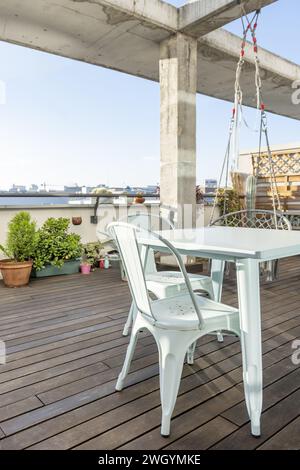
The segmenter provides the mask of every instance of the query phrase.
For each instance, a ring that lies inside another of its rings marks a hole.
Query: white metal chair
[[[284,230],[293,230],[290,221],[281,213],[272,211],[255,209],[248,209],[226,214],[211,222],[210,226],[222,226],[237,227],[261,229]],[[266,273],[266,278],[267,282],[273,282],[278,276],[278,260],[272,260],[265,263],[261,271]],[[226,271],[228,271],[228,262]]]
[[[162,413],[161,434],[167,437],[170,433],[170,423],[178,392],[185,355],[190,346],[203,336],[218,330],[224,330],[231,331],[240,337],[239,313],[236,309],[195,294],[190,280],[180,255],[170,242],[153,233],[147,232],[147,236],[153,237],[160,240],[161,245],[174,256],[179,266],[186,287],[186,291],[163,299],[151,300],[149,296],[146,281],[144,264],[146,253],[141,252],[138,243],[138,238],[142,233],[145,238],[145,232],[133,225],[117,222],[109,224],[109,230],[114,232],[116,240],[126,271],[131,291],[137,311],[134,321],[124,364],[116,385],[116,390],[122,391],[134,352],[140,329],[148,329],[155,339],[158,347],[159,355],[160,387]]]
[[[180,272],[176,271],[157,271],[154,253],[153,249],[147,252],[147,262],[145,272],[145,278],[148,291],[154,294],[156,298],[160,299],[175,295],[187,289],[184,281]],[[146,231],[167,229],[165,230],[173,230],[174,226],[171,221],[158,215],[138,212],[134,214],[129,214],[127,218],[128,222]],[[188,274],[194,291],[203,292],[209,296],[209,298],[214,299],[214,294],[213,285],[211,277],[197,274]],[[133,301],[123,331],[123,336],[127,336],[131,327],[135,313],[136,308]],[[188,356],[188,362],[192,363],[193,350]],[[219,341],[223,340],[221,334],[218,334]]]

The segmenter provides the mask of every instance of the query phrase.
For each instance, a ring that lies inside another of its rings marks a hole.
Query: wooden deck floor
[[[300,337],[300,257],[281,262],[281,280],[262,287],[263,327],[264,400],[262,422],[263,433],[259,439],[251,437],[243,396],[240,347],[239,342],[228,336],[222,345],[210,336],[200,341],[196,353],[197,359],[194,366],[185,366],[179,395],[172,423],[171,438],[162,438],[159,431],[160,421],[160,403],[158,385],[157,350],[152,337],[142,334],[136,352],[127,386],[120,394],[114,391],[115,382],[123,360],[128,339],[120,335],[128,311],[130,300],[127,284],[120,281],[118,270],[98,271],[89,276],[77,275],[33,281],[29,287],[16,290],[6,289],[0,281],[0,338],[6,342],[8,353],[7,364],[0,366],[0,449],[7,449],[185,449],[300,449],[300,367],[292,364],[292,341]],[[234,279],[226,282],[223,301],[236,305],[236,291]]]

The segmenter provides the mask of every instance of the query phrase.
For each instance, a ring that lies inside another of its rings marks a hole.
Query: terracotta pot
[[[31,272],[33,263],[32,261],[16,262],[12,260],[0,260],[0,268],[3,278],[4,284],[8,287],[19,287],[27,285],[29,282]]]
[[[91,270],[91,265],[87,264],[83,264],[79,267],[81,268],[81,273],[84,275],[90,274]]]
[[[145,198],[143,197],[135,197],[134,202],[137,204],[141,204],[145,202]]]
[[[82,217],[72,217],[72,224],[76,226],[77,225],[81,225],[82,221]]]

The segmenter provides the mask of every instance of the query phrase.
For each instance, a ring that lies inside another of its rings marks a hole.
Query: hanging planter
[[[145,198],[143,197],[143,193],[137,193],[136,198],[135,196],[134,203],[137,204],[143,204],[145,202]]]
[[[82,217],[72,217],[72,223],[74,226],[81,225],[82,223]]]

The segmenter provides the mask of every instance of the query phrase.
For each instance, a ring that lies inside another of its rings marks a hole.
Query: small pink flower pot
[[[83,264],[79,267],[81,268],[81,273],[85,275],[90,274],[91,270],[91,265]]]
[[[99,261],[99,265],[100,269],[104,269],[104,259],[102,259]]]

